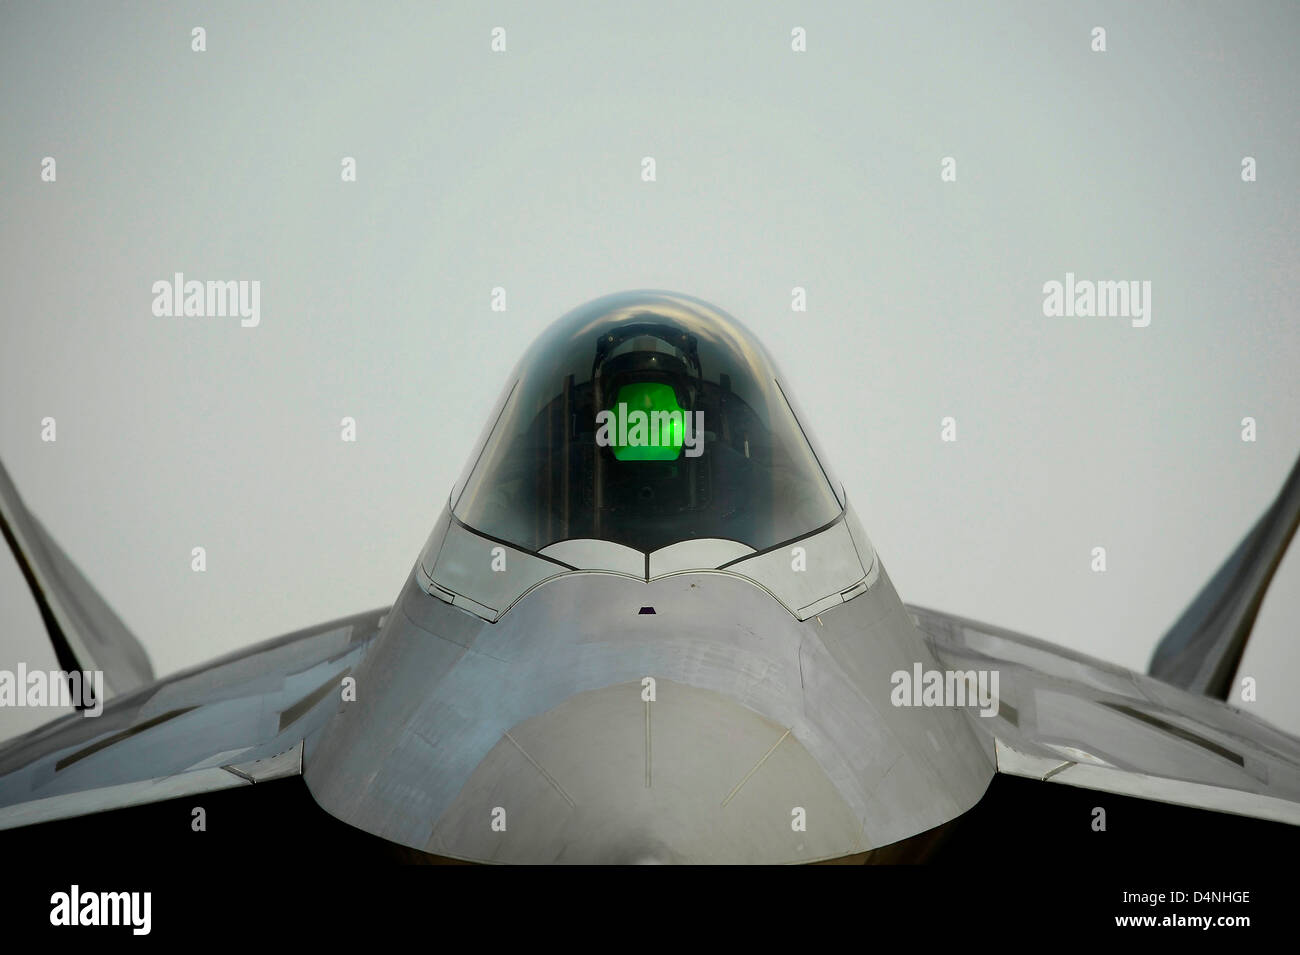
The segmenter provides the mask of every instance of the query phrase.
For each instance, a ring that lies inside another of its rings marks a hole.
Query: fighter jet
[[[38,605],[62,669],[103,673],[101,697],[0,747],[0,829],[301,775],[314,801],[341,822],[431,857],[487,863],[785,863],[902,860],[979,803],[997,773],[1300,825],[1300,741],[1226,701],[1261,599],[1300,519],[1300,466],[1290,472],[1280,495],[1160,642],[1146,675],[963,617],[904,604],[772,357],[737,320],[708,303],[673,292],[626,292],[586,303],[550,325],[519,360],[393,605],[270,640],[199,668],[156,680],[142,646],[24,505],[8,474],[0,470],[3,530]]]

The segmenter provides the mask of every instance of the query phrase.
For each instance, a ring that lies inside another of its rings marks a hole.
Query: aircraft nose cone
[[[426,851],[475,861],[513,863],[600,863],[627,864],[807,862],[861,852],[861,823],[792,731],[717,693],[659,679],[648,702],[649,689],[638,683],[620,684],[575,695],[554,708],[509,729],[481,761],[451,805],[435,823]]]

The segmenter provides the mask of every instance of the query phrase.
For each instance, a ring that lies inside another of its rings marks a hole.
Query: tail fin
[[[70,672],[76,670],[102,670],[106,697],[116,695],[153,681],[154,674],[146,652],[134,636],[24,504],[6,469],[0,462],[0,526],[38,606],[61,669]]]
[[[1152,676],[1191,691],[1226,701],[1265,592],[1300,522],[1300,463],[1298,459],[1273,503],[1158,644],[1147,672]]]

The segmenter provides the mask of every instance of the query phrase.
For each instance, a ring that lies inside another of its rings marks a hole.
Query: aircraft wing
[[[1300,825],[1300,741],[1237,707],[1042,641],[940,612],[909,606],[908,610],[943,665],[952,670],[998,670],[1000,699],[997,716],[982,717],[972,708],[971,721],[994,748],[999,772],[1114,793]]]
[[[387,607],[320,625],[265,642],[196,669],[164,678],[110,699],[97,718],[73,713],[0,745],[0,829],[4,829],[300,774],[304,740],[340,705],[342,680],[351,672],[383,622]]]

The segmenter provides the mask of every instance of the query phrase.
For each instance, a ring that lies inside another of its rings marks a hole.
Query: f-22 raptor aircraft
[[[588,302],[549,326],[520,360],[394,605],[281,637],[159,681],[139,643],[27,509],[7,474],[0,471],[4,534],[25,574],[64,670],[102,670],[107,701],[97,719],[71,713],[0,747],[0,828],[21,826],[300,774],[316,803],[343,823],[436,858],[497,863],[778,863],[900,860],[980,802],[998,773],[1300,825],[1300,741],[1225,702],[1263,594],[1300,519],[1300,468],[1292,470],[1276,501],[1159,644],[1146,675],[968,619],[904,604],[769,354],[733,317],[697,299],[667,292],[629,292]]]

